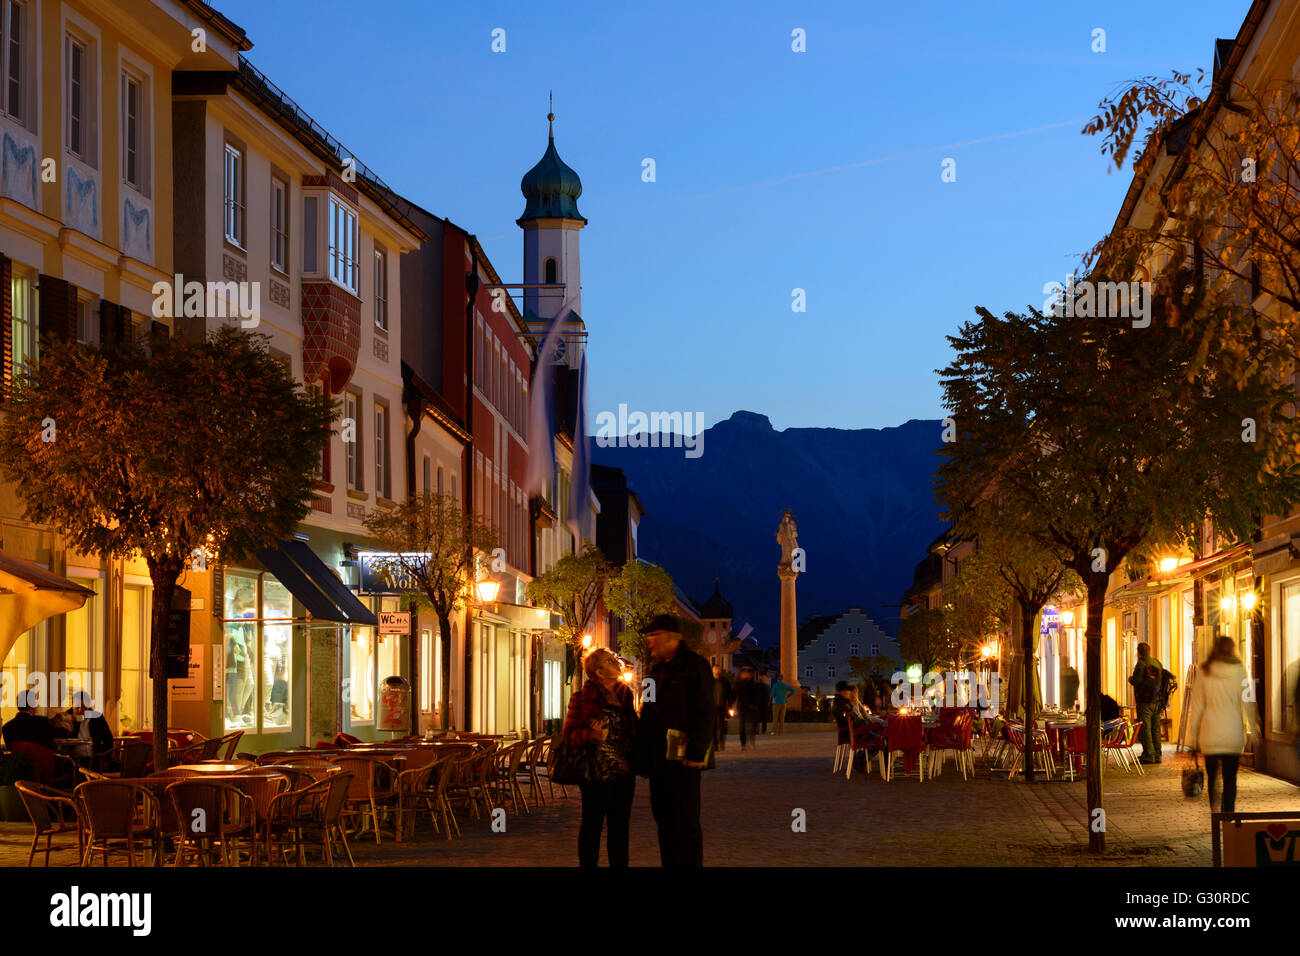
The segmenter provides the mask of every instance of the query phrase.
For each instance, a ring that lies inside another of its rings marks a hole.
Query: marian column
[[[789,702],[790,709],[797,711],[800,707],[801,695],[798,674],[797,651],[797,621],[795,585],[798,572],[795,567],[794,553],[797,548],[797,529],[791,511],[785,510],[776,538],[782,549],[782,560],[778,567],[781,590],[780,629],[780,663],[782,678],[796,690]]]

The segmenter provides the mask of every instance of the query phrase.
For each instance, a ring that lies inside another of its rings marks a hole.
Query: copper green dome
[[[541,160],[523,177],[520,189],[526,199],[525,211],[517,222],[521,224],[529,220],[549,218],[566,218],[586,221],[579,212],[576,203],[582,192],[582,186],[578,174],[562,161],[554,147],[553,128],[548,139],[548,146]]]

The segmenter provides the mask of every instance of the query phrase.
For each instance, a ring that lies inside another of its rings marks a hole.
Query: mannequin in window
[[[286,671],[285,662],[281,659],[277,659],[274,664],[274,677],[264,711],[266,723],[276,726],[288,724],[289,689],[285,677]]]
[[[252,667],[249,650],[249,639],[256,624],[230,625],[227,640],[226,680],[227,725],[250,728],[254,721],[252,704],[255,684],[252,678]],[[240,589],[235,598],[232,617],[253,619],[257,616],[256,603],[253,589],[245,587]]]

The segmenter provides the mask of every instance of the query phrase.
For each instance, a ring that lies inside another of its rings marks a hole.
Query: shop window
[[[262,723],[264,730],[288,730],[292,722],[292,703],[290,679],[292,675],[292,624],[293,611],[291,594],[279,581],[268,575],[263,580],[262,614],[263,620],[263,649],[261,675]]]
[[[292,646],[293,604],[291,593],[273,576],[252,571],[227,570],[224,575],[224,673],[225,684],[224,721],[227,732],[240,729],[253,733],[289,730],[292,726],[292,690],[293,668]]]
[[[1293,581],[1282,585],[1279,611],[1281,619],[1280,638],[1275,653],[1279,654],[1276,671],[1281,681],[1281,686],[1273,696],[1274,704],[1273,724],[1275,729],[1292,734],[1300,733],[1300,702],[1297,698],[1298,682],[1300,678],[1300,581]]]
[[[421,669],[419,691],[421,712],[428,713],[434,710],[438,698],[435,689],[435,677],[439,664],[438,650],[434,648],[433,632],[429,629],[422,629],[420,633],[420,665]]]
[[[65,635],[64,656],[65,688],[60,704],[70,706],[72,693],[83,690],[93,695],[96,706],[102,709],[105,702],[98,696],[103,690],[103,647],[100,620],[102,612],[102,578],[91,578],[69,577],[73,582],[94,591],[94,595],[88,598],[83,606],[65,614]]]
[[[349,680],[347,691],[350,707],[350,720],[352,724],[364,724],[372,722],[374,718],[375,658],[375,628],[358,626],[352,628],[352,639],[350,643]]]
[[[258,648],[258,578],[257,574],[226,571],[224,607],[225,726],[228,731],[239,729],[252,730],[256,725],[255,707]]]
[[[6,722],[16,715],[17,694],[29,690],[29,679],[42,670],[44,649],[46,645],[47,622],[42,622],[20,635],[4,660],[0,675],[0,691],[0,719]],[[48,705],[49,701],[41,700],[38,706]]]
[[[121,689],[119,703],[119,733],[152,728],[152,682],[149,656],[152,588],[126,585],[123,592]]]

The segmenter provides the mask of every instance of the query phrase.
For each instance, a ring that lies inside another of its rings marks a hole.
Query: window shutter
[[[156,321],[151,321],[150,329],[151,339],[158,341],[164,341],[168,340],[170,333],[169,327],[164,323]]]
[[[106,299],[101,299],[99,311],[100,315],[100,344],[105,345],[112,345],[124,343],[125,338],[122,313],[126,312],[128,316],[130,311]]]
[[[12,384],[13,376],[13,337],[12,314],[12,262],[7,256],[0,255],[0,296],[3,314],[0,318],[2,325],[0,332],[0,401],[7,398]]]
[[[76,317],[77,287],[64,280],[42,274],[39,278],[39,333],[42,340],[48,337],[58,341],[76,341],[77,334]]]
[[[134,324],[131,310],[125,306],[119,305],[117,308],[118,315],[117,326],[118,341],[124,344],[131,344],[134,340]]]

